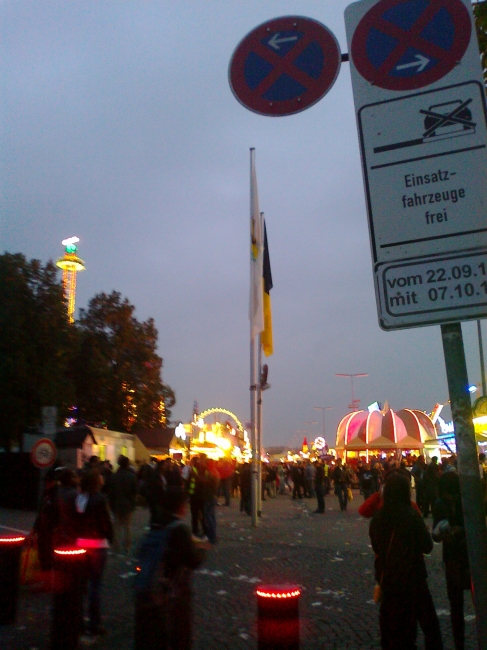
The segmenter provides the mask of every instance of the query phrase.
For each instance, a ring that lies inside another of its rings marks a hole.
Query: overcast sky
[[[220,406],[231,410],[244,422],[249,419],[249,147],[255,147],[260,206],[266,217],[274,287],[271,293],[274,325],[274,355],[268,359],[270,389],[264,393],[263,437],[265,445],[287,444],[318,435],[322,429],[321,413],[313,406],[333,406],[326,414],[326,436],[330,444],[351,400],[350,380],[334,373],[369,373],[355,382],[355,395],[364,407],[376,400],[397,409],[408,407],[430,411],[436,403],[448,400],[440,326],[385,333],[378,326],[365,204],[348,63],[343,64],[336,84],[320,102],[298,115],[278,118],[262,117],[247,110],[235,100],[228,83],[228,66],[233,50],[246,34],[265,20],[291,14],[311,17],[327,25],[347,52],[343,15],[346,0],[205,0],[85,0],[77,2],[12,0],[0,4],[3,32],[3,137],[5,200],[2,219],[1,249],[47,262],[63,255],[62,239],[75,235],[80,238],[79,251],[87,270],[78,275],[77,307],[84,307],[96,293],[117,290],[135,305],[138,320],[154,317],[159,333],[159,353],[164,359],[163,380],[177,392],[173,419],[189,422],[195,398],[201,409]],[[471,383],[480,382],[476,323],[463,324]]]

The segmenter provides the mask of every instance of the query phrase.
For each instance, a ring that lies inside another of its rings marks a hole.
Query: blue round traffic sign
[[[338,75],[341,62],[341,52],[335,37],[325,26],[314,20],[298,16],[288,16],[271,20],[257,27],[244,38],[237,47],[230,62],[229,71],[229,82],[236,99],[250,110],[263,115],[276,116],[290,115],[302,111],[320,100],[333,85]]]
[[[472,26],[470,16],[462,0],[380,0],[363,16],[354,33],[351,45],[351,58],[358,72],[368,81],[381,88],[402,91],[421,88],[431,84],[448,74],[461,60],[470,42]]]

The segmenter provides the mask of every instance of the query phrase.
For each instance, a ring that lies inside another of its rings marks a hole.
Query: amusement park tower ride
[[[76,275],[78,271],[86,270],[84,261],[77,256],[77,248],[76,243],[80,241],[78,237],[72,237],[61,241],[65,248],[65,255],[56,262],[56,266],[63,270],[63,285],[64,293],[67,303],[67,309],[69,322],[74,323],[74,318],[76,291]]]

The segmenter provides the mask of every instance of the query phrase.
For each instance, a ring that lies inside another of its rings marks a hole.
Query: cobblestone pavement
[[[195,650],[253,649],[257,647],[255,586],[260,582],[299,584],[303,590],[300,604],[301,624],[301,649],[306,650],[374,650],[379,648],[378,607],[373,604],[373,555],[368,536],[368,521],[360,517],[356,511],[363,498],[357,493],[347,512],[340,513],[336,496],[326,496],[326,515],[313,514],[317,501],[308,499],[292,501],[288,495],[265,501],[258,528],[251,528],[250,517],[239,511],[237,499],[232,499],[231,507],[217,507],[218,543],[209,553],[205,565],[194,575],[194,622]],[[102,606],[107,634],[93,647],[110,650],[132,650],[132,629],[133,611],[131,585],[134,564],[112,555],[106,570]],[[0,650],[49,650],[50,596],[21,589],[16,625],[0,627]],[[441,562],[441,546],[436,546],[427,562],[430,586],[441,624],[445,650],[453,649],[445,582]],[[0,510],[0,532],[7,532],[7,527],[29,531],[34,513]],[[470,596],[466,594],[466,623],[467,649],[476,648],[475,618]],[[134,522],[135,537],[140,539],[147,521],[147,511],[139,507]],[[418,649],[425,648],[421,631],[418,636]]]

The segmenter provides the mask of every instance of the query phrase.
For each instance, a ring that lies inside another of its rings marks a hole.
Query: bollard
[[[300,645],[299,616],[299,598],[301,594],[300,588],[294,585],[260,585],[256,590],[258,606],[258,650],[298,650]]]
[[[18,593],[19,585],[21,552],[22,546],[25,540],[25,536],[13,535],[2,535],[0,538],[0,625],[11,624],[15,622],[17,610]]]
[[[64,547],[54,549],[54,562],[52,586],[53,590],[51,635],[50,650],[77,650],[83,622],[83,591],[85,570],[84,563],[86,555],[86,549],[75,547]]]

